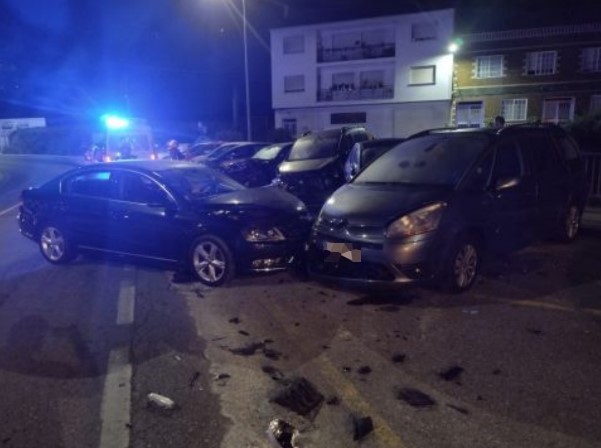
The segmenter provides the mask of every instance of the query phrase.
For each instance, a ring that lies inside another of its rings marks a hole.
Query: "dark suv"
[[[351,127],[349,128],[331,129],[308,134],[296,140],[287,159],[278,167],[278,174],[274,182],[303,200],[309,209],[317,211],[329,196],[344,183],[344,164],[351,149],[355,143],[373,139],[373,136],[362,127]]]
[[[324,205],[313,228],[309,246],[309,268],[317,275],[354,281],[394,283],[436,280],[448,290],[457,292],[468,289],[475,281],[485,249],[505,251],[522,247],[535,240],[552,235],[569,242],[576,237],[588,191],[579,150],[573,139],[557,126],[521,125],[500,129],[450,129],[426,131],[413,136],[379,157],[353,180],[336,191]]]

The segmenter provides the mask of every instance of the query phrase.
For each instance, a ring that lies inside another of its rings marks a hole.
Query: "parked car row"
[[[200,159],[203,163],[166,161],[99,164],[73,170],[38,188],[24,191],[19,217],[21,233],[38,242],[43,256],[52,263],[66,263],[80,251],[101,251],[175,262],[186,267],[209,286],[219,286],[241,271],[265,272],[287,268],[293,260],[303,259],[314,276],[348,282],[395,284],[435,281],[449,291],[460,292],[472,287],[485,254],[517,249],[539,239],[554,236],[568,242],[576,238],[588,191],[578,146],[560,127],[527,125],[497,129],[445,129],[424,131],[405,140],[384,139],[378,142],[362,128],[321,131],[284,144],[241,143],[217,147]],[[266,185],[275,176],[275,185]]]

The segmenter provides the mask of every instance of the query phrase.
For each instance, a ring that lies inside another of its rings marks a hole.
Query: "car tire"
[[[216,287],[226,284],[231,281],[235,273],[235,269],[234,258],[231,251],[228,246],[221,238],[211,235],[206,235],[196,239],[192,245],[190,252],[190,266],[191,270],[201,283],[211,287]]]
[[[449,253],[444,262],[442,277],[440,285],[445,292],[457,294],[465,291],[471,288],[475,283],[481,263],[481,256],[480,245],[477,239],[471,236],[460,236],[451,246]]]
[[[41,227],[38,240],[41,253],[46,260],[53,264],[65,264],[73,260],[77,254],[76,248],[70,238],[62,228],[61,226],[54,224],[47,224]]]
[[[560,241],[564,242],[569,243],[575,240],[579,234],[581,219],[581,213],[580,209],[577,205],[573,204],[568,207],[568,209],[561,220],[557,234]]]

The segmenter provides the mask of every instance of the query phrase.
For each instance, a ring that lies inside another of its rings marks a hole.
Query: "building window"
[[[475,78],[483,79],[486,78],[495,78],[502,77],[504,73],[504,57],[501,55],[495,55],[491,56],[487,56],[477,57],[475,61]]]
[[[437,23],[433,22],[423,22],[419,23],[412,24],[411,29],[411,35],[412,41],[418,41],[433,40],[437,39]]]
[[[294,75],[290,76],[284,76],[284,92],[288,93],[301,92],[305,92],[305,80],[304,75]]]
[[[356,112],[354,113],[332,113],[331,116],[330,121],[332,125],[351,124],[367,123],[366,112]]]
[[[481,127],[483,124],[483,102],[458,102],[456,108],[456,127]]]
[[[410,76],[409,85],[433,85],[436,81],[435,77],[436,73],[436,68],[433,64],[432,66],[423,66],[411,67],[410,72]]]
[[[581,70],[587,72],[597,72],[601,71],[601,47],[597,47],[595,48],[587,48],[582,50],[581,59]]]
[[[593,95],[591,96],[590,105],[590,111],[591,113],[596,112],[601,112],[601,95],[597,94],[599,95]]]
[[[543,109],[543,122],[561,123],[573,120],[574,108],[574,104],[575,102],[573,98],[553,98],[544,100]]]
[[[304,40],[304,35],[295,35],[293,36],[287,36],[283,38],[283,54],[293,54],[304,53],[305,49]]]
[[[332,74],[332,86],[333,90],[339,90],[344,91],[353,90],[356,88],[355,83],[355,74],[351,72],[345,72],[341,73],[336,73]]]
[[[508,99],[502,101],[501,111],[501,115],[505,118],[506,121],[525,121],[527,117],[527,99]]]
[[[380,70],[375,70],[371,71],[364,71],[360,73],[360,87],[363,89],[371,89],[380,88],[384,87],[384,71]]]
[[[292,138],[297,136],[297,120],[294,118],[285,118],[283,119],[282,120],[282,128],[286,130]]]
[[[557,51],[543,51],[539,52],[535,52],[527,53],[526,62],[526,75],[547,75],[556,73],[557,59]]]

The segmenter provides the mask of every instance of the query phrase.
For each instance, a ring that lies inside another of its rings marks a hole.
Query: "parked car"
[[[196,157],[202,156],[206,156],[218,147],[224,144],[223,142],[215,141],[205,141],[203,142],[196,143],[188,147],[184,153],[186,160],[190,160]]]
[[[338,187],[344,183],[344,175],[343,166],[352,147],[355,143],[373,139],[372,135],[363,127],[351,127],[349,128],[331,129],[308,134],[296,140],[287,159],[278,167],[278,175],[273,182],[302,199],[310,209],[318,211],[325,201]]]
[[[364,168],[385,152],[405,140],[401,138],[383,138],[381,139],[376,139],[355,143],[348,156],[344,166],[344,173],[346,182],[349,182]]]
[[[221,166],[222,171],[242,184],[248,187],[256,187],[270,184],[272,180],[276,177],[279,164],[286,159],[291,149],[293,142],[286,143],[277,143],[263,147],[249,159],[241,159],[224,162]]]
[[[266,142],[232,142],[223,144],[204,156],[194,157],[192,161],[217,168],[233,160],[238,160],[247,159],[251,157],[260,149],[270,144]]]
[[[18,219],[21,233],[37,242],[44,257],[52,264],[68,263],[81,251],[98,251],[177,263],[188,268],[204,285],[215,286],[224,284],[239,271],[265,272],[285,269],[305,243],[310,226],[305,218],[306,208],[298,199],[276,187],[248,189],[226,176],[208,167],[185,162],[164,161],[120,162],[92,165],[72,170],[40,187],[24,190]]]
[[[507,127],[500,130],[486,129],[431,130],[416,135],[385,153],[366,168],[350,183],[337,190],[323,207],[313,228],[309,246],[309,268],[319,276],[362,282],[405,283],[436,280],[449,291],[464,291],[473,285],[480,267],[484,251],[506,251],[522,247],[535,240],[554,235],[566,241],[576,238],[588,191],[579,150],[573,139],[557,126],[524,125]]]

